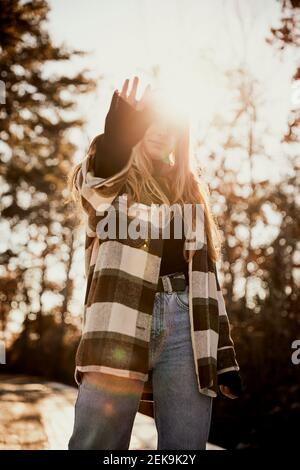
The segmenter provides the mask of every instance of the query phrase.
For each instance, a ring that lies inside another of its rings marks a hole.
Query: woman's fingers
[[[109,112],[111,112],[116,108],[119,95],[118,92],[118,90],[115,90],[112,97],[110,105]]]
[[[128,98],[129,103],[133,106],[136,107],[136,102],[137,102],[136,98],[136,94],[139,81],[139,78],[136,76],[135,75],[133,82],[132,88]]]
[[[137,110],[141,110],[145,108],[145,107],[150,101],[152,92],[150,84],[148,84],[141,99],[138,101],[136,98],[137,90],[139,82],[139,80],[138,76],[135,76],[133,82],[130,92],[128,96],[129,84],[129,79],[126,79],[123,84],[122,90],[120,96],[128,103],[134,108]]]
[[[130,94],[127,97],[129,85],[129,79],[126,79],[123,84],[121,95],[120,95],[123,99],[125,101],[129,104],[133,106],[135,109],[136,105],[136,101],[135,99],[137,86],[138,82],[138,78],[136,77],[135,76],[134,81]]]
[[[151,94],[151,88],[150,84],[148,84],[141,99],[138,103],[137,108],[137,110],[142,110],[146,105],[149,102]]]
[[[126,79],[124,82],[122,89],[121,94],[120,96],[125,100],[127,101],[127,94],[129,83],[129,79]]]

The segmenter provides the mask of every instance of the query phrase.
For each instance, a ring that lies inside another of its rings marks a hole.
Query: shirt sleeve
[[[231,392],[232,393],[237,396],[240,397],[244,391],[244,388],[242,378],[238,370],[234,370],[232,371],[228,371],[218,375],[218,385],[224,385],[228,386]]]
[[[90,227],[94,230],[96,225],[97,217],[102,215],[104,211],[108,209],[110,205],[117,195],[126,178],[126,174],[130,167],[132,158],[129,158],[126,164],[119,170],[110,176],[106,177],[102,176],[96,176],[95,171],[94,164],[96,153],[96,143],[98,136],[91,143],[86,155],[81,164],[76,176],[75,183],[80,195],[81,204],[84,211],[88,217]]]
[[[218,270],[216,265],[214,262],[214,269],[216,281],[217,289],[217,298],[219,317],[219,335],[217,355],[217,374],[221,374],[229,371],[240,370],[236,357],[234,344],[233,340],[231,336],[229,319],[227,313],[225,302],[221,288],[219,283],[218,274]]]
[[[122,170],[129,162],[133,147],[142,139],[147,129],[156,117],[155,113],[151,106],[147,106],[142,110],[137,110],[115,92],[112,98],[109,110],[106,117],[104,133],[95,138],[95,151],[94,166],[95,176],[106,178],[112,176]]]
[[[95,145],[94,170],[96,177],[104,178],[108,178],[112,176],[120,171],[128,164],[130,157],[130,152],[125,152],[121,150],[121,148],[119,152],[112,151],[113,145],[108,143],[104,143],[104,135],[102,134],[96,138]]]

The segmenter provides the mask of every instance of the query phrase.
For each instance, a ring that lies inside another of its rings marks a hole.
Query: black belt
[[[157,289],[158,292],[171,291],[183,291],[185,290],[188,283],[184,274],[185,273],[174,273],[176,274],[166,275],[160,276],[158,280]]]

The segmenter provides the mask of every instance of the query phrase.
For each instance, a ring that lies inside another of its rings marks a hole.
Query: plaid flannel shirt
[[[123,377],[140,379],[145,383],[139,410],[143,412],[143,402],[153,403],[152,376],[148,367],[149,359],[148,355],[154,299],[159,276],[162,248],[162,239],[148,238],[134,240],[130,238],[101,240],[97,234],[97,224],[103,219],[106,209],[113,206],[119,215],[127,215],[122,202],[125,195],[116,183],[122,183],[131,164],[131,157],[121,171],[107,178],[95,177],[94,169],[95,144],[92,143],[77,175],[76,184],[79,191],[86,220],[85,245],[85,271],[87,281],[81,339],[76,354],[75,380],[78,385],[81,380],[81,371],[97,371]],[[215,398],[218,392],[217,375],[228,371],[239,370],[224,300],[218,279],[216,264],[209,258],[205,238],[203,246],[197,250],[189,263],[189,309],[192,345],[199,392]],[[116,189],[113,195],[106,196],[105,189],[114,185]],[[153,416],[153,407],[149,415]]]

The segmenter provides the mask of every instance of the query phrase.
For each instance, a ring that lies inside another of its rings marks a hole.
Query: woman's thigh
[[[103,449],[116,450],[128,449],[130,441],[133,424],[138,408],[144,383],[138,380],[128,379],[98,372],[96,373],[84,373],[82,381],[79,387],[77,399],[75,406],[75,416],[73,432],[68,445],[68,449],[90,449],[99,450]]]

